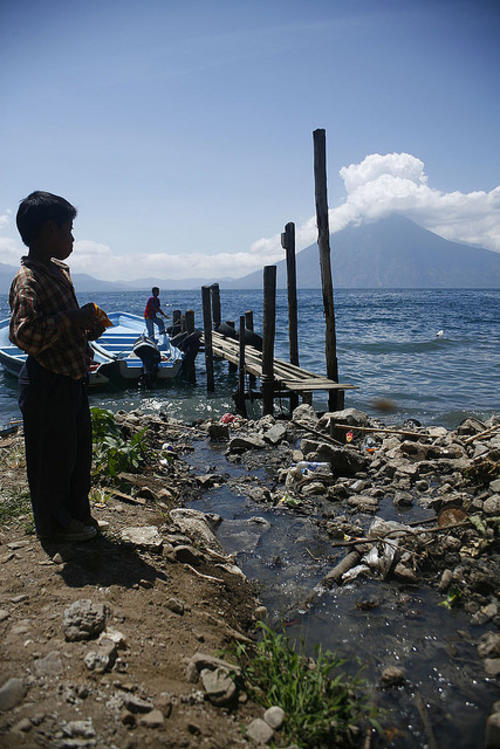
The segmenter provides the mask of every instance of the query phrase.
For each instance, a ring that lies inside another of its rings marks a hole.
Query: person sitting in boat
[[[36,531],[39,538],[59,542],[75,542],[91,540],[97,533],[97,525],[90,512],[89,499],[92,443],[91,420],[86,386],[90,352],[88,341],[98,338],[107,326],[97,318],[95,307],[92,303],[79,307],[67,265],[63,262],[73,251],[72,223],[77,211],[65,198],[45,192],[35,191],[21,202],[16,219],[21,238],[30,251],[21,260],[21,267],[12,283],[9,299],[11,309],[10,340],[29,355],[19,374],[19,404],[23,415],[27,474]]]
[[[145,322],[148,334],[149,337],[154,339],[154,325],[158,325],[159,334],[163,335],[166,333],[164,321],[157,316],[159,314],[166,318],[170,317],[161,309],[161,305],[159,297],[159,287],[152,287],[152,295],[147,301],[144,313]]]

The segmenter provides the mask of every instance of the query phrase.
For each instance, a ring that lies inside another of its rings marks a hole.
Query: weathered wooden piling
[[[239,414],[246,418],[247,415],[245,397],[245,315],[240,316],[239,329],[239,380],[237,404]]]
[[[215,388],[214,379],[212,336],[211,292],[209,286],[202,286],[202,301],[204,328],[204,343],[206,368],[207,392],[213,392]]]
[[[180,325],[181,323],[182,314],[181,310],[177,309],[174,309],[172,313],[172,322],[173,326]]]
[[[245,328],[250,331],[254,332],[254,326],[253,311],[248,309],[245,313]],[[249,377],[249,390],[255,389],[256,384],[256,380],[255,376],[250,374]]]
[[[330,255],[329,224],[327,190],[326,159],[326,138],[324,129],[318,129],[313,132],[316,216],[318,231],[318,242],[320,261],[324,313],[326,325],[325,346],[327,377],[338,383],[338,365],[336,353],[336,334],[332,275]],[[343,391],[336,390],[329,392],[328,401],[328,408],[333,411],[341,409],[343,405]]]
[[[194,332],[195,328],[195,315],[194,310],[190,309],[185,311],[184,317],[185,321],[185,328],[187,333],[190,334]]]
[[[287,280],[288,310],[289,348],[290,363],[299,366],[298,334],[297,295],[296,267],[295,252],[295,225],[292,221],[285,225],[285,230],[281,235],[281,243],[286,252]],[[290,398],[290,406],[291,412],[298,404],[298,398],[297,394],[292,392]]]
[[[275,329],[276,303],[276,265],[271,266],[265,266],[263,272],[263,340],[262,363],[262,375],[261,379],[263,400],[263,415],[273,414],[274,386],[274,351]]]
[[[215,329],[220,325],[221,321],[221,313],[220,292],[220,288],[218,283],[214,283],[211,287],[212,307],[212,311],[213,325]]]

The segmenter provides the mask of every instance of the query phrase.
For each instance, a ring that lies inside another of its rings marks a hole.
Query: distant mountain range
[[[500,254],[489,250],[449,241],[420,227],[412,221],[400,215],[393,215],[378,221],[357,226],[349,226],[330,237],[334,285],[338,288],[500,288]],[[299,288],[321,288],[318,246],[314,243],[296,254],[297,284]],[[257,271],[232,282],[224,284],[224,288],[259,288],[262,284],[262,271]],[[277,285],[282,288],[286,287],[286,261],[282,260],[277,265]]]
[[[400,215],[393,215],[378,221],[357,226],[349,226],[331,237],[331,251],[334,285],[338,288],[500,288],[500,253],[447,240],[420,227],[412,221]],[[163,289],[192,289],[218,280],[222,288],[231,289],[261,288],[262,284],[262,269],[238,279],[184,279],[179,281],[157,278],[149,278],[128,282],[121,281],[109,282],[98,280],[89,275],[76,273],[72,277],[78,292],[148,290],[155,284]],[[318,247],[315,243],[296,254],[297,282],[299,288],[321,288]],[[7,293],[17,268],[0,263],[0,293]],[[279,288],[286,288],[286,261],[277,262],[277,283]]]

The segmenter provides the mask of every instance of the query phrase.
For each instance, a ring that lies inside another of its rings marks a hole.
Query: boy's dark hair
[[[77,209],[62,197],[44,191],[34,191],[21,202],[16,217],[17,228],[25,245],[29,247],[38,236],[43,226],[47,221],[52,220],[60,227],[65,223],[74,219],[77,214]]]
[[[159,287],[153,287],[152,289],[152,293],[153,295],[155,291],[158,291],[159,294]]]

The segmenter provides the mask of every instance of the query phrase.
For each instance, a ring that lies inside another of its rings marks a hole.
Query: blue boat
[[[17,377],[21,369],[27,358],[27,354],[22,350],[9,341],[9,333],[10,317],[0,321],[0,363],[7,372]],[[110,378],[107,371],[108,367],[101,364],[101,362],[93,362],[89,368],[89,387],[100,387],[108,383]]]
[[[89,342],[94,354],[94,361],[99,364],[115,364],[113,368],[109,370],[110,376],[124,381],[139,379],[144,373],[144,361],[139,355],[142,343],[142,348],[148,346],[159,353],[159,360],[157,364],[156,378],[160,380],[170,379],[176,377],[182,369],[184,355],[182,351],[172,344],[167,334],[160,335],[158,340],[153,341],[147,337],[143,318],[126,312],[112,312],[107,314],[113,326],[106,329],[102,336],[95,341]]]

